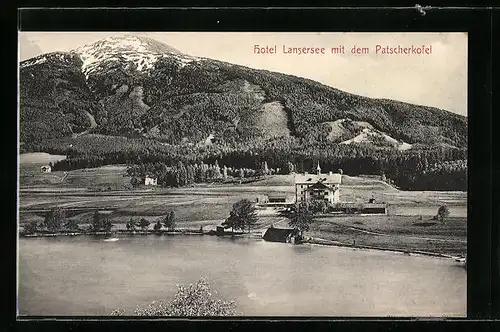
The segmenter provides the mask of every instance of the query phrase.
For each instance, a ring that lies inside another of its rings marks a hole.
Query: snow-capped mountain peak
[[[183,54],[174,48],[147,37],[129,36],[124,36],[122,37],[108,37],[76,49],[75,52],[79,53],[112,52],[110,53],[123,52],[132,52],[162,54]]]
[[[83,61],[82,70],[87,79],[91,73],[99,68],[101,64],[111,61],[118,61],[129,64],[129,66],[134,65],[138,71],[144,71],[153,68],[157,60],[162,57],[167,56],[171,57],[177,60],[181,67],[197,58],[183,54],[171,46],[162,43],[147,37],[129,36],[121,37],[109,37],[73,50],[72,52],[78,54]]]

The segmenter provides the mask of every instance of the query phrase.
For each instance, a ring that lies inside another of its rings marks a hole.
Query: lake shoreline
[[[46,232],[42,233],[24,234],[19,234],[19,237],[27,238],[40,237],[52,237],[75,236],[79,236],[83,235],[90,236],[97,236],[102,235],[111,236],[116,234],[137,235],[213,235],[209,232],[201,232],[192,230],[188,231],[140,231],[136,231],[120,230],[118,231],[109,232],[103,231],[96,232],[92,231],[86,231],[64,232],[58,232],[54,233]]]
[[[19,238],[61,237],[68,236],[96,236],[105,235],[111,238],[114,234],[121,235],[127,235],[131,236],[135,235],[142,236],[149,235],[164,236],[162,235],[171,236],[181,235],[188,236],[202,236],[206,235],[211,236],[227,237],[248,238],[259,239],[264,241],[261,236],[258,236],[254,233],[240,233],[240,232],[232,234],[228,232],[222,235],[217,235],[214,230],[199,232],[201,231],[189,230],[163,231],[137,231],[119,230],[121,231],[107,232],[72,232],[50,233],[19,234]],[[408,249],[398,249],[386,247],[363,245],[350,244],[318,238],[308,237],[307,239],[299,244],[308,244],[318,246],[336,247],[356,249],[372,250],[411,255],[415,255],[433,257],[437,258],[456,259],[461,257],[442,253]]]
[[[380,251],[396,253],[400,253],[408,255],[412,255],[429,256],[439,258],[456,259],[460,257],[442,253],[430,252],[426,251],[414,250],[399,249],[384,247],[375,246],[361,245],[349,244],[326,240],[318,238],[311,238],[303,243],[322,246],[331,246],[348,248],[357,249],[363,249]]]

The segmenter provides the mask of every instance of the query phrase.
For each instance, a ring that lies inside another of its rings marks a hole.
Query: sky
[[[284,33],[280,32],[264,33],[242,32],[55,32],[19,32],[19,60],[22,61],[44,53],[59,51],[68,51],[107,37],[130,35],[146,36],[167,44],[186,54],[220,60],[253,68],[269,70],[311,79],[332,87],[351,93],[369,97],[391,99],[440,108],[462,115],[467,116],[467,33]],[[386,54],[376,53],[376,46],[387,47],[432,47],[432,54]],[[283,49],[300,47],[325,48],[325,54],[296,54],[284,53]],[[254,45],[276,47],[276,54],[256,54]],[[368,54],[351,54],[352,46],[368,48]],[[330,49],[344,45],[345,54],[332,54]]]

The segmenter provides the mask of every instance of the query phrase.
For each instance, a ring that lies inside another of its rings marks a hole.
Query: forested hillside
[[[298,168],[319,160],[328,169],[343,169],[354,174],[383,172],[400,180],[410,173],[416,176],[426,169],[428,174],[442,174],[428,166],[438,162],[466,159],[467,137],[467,118],[439,109],[388,100],[366,98],[335,89],[313,81],[280,73],[258,70],[209,59],[190,57],[168,47],[159,47],[158,43],[133,37],[140,48],[130,50],[117,39],[97,43],[69,53],[52,53],[22,62],[20,66],[20,139],[23,151],[41,151],[68,154],[69,159],[55,166],[60,169],[77,168],[116,163],[143,164],[161,162],[173,166],[180,161],[185,163],[218,162],[222,165],[255,169],[264,159],[271,167],[283,169],[290,162]],[[356,136],[366,127],[385,138],[345,145],[338,143]],[[345,132],[335,137],[332,124],[343,120]],[[388,141],[400,142],[411,149],[403,152],[389,145]],[[90,128],[89,113],[97,125]]]
[[[81,71],[82,62],[77,56],[65,53],[50,53],[21,63],[19,80],[20,84],[19,91],[20,107],[20,141],[27,145],[34,142],[39,142],[49,138],[70,137],[73,133],[83,132],[91,124],[83,111],[95,112],[98,107]]]

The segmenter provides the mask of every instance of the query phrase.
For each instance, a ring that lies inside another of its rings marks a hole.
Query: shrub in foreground
[[[449,217],[450,213],[450,212],[447,206],[445,205],[443,205],[439,207],[436,217],[440,222],[444,224],[446,223],[446,219]]]
[[[194,284],[178,286],[178,290],[173,299],[169,301],[155,301],[145,306],[138,306],[132,315],[141,316],[232,316],[236,315],[235,302],[231,301],[227,302],[217,297],[215,293],[211,289],[206,279],[204,277]],[[126,315],[125,310],[118,308],[110,314],[116,316]]]

